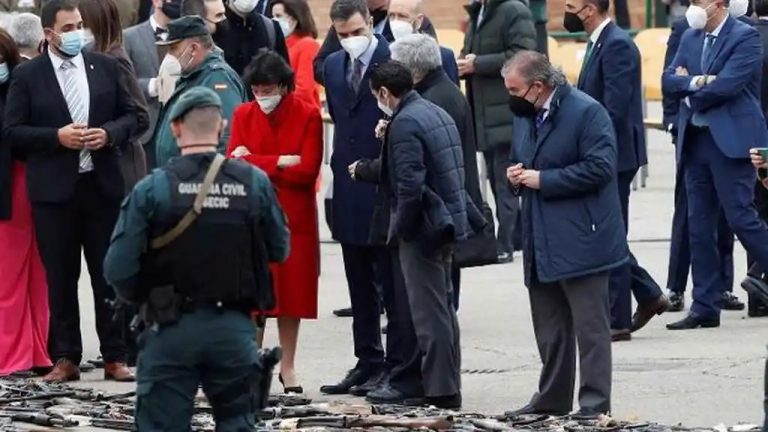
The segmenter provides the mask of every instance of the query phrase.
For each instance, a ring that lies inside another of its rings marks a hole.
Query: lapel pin
[[[93,64],[91,64],[89,65],[91,70],[94,70],[94,68]]]

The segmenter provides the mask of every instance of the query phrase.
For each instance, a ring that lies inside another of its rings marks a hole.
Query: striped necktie
[[[356,94],[358,93],[360,84],[361,84],[363,73],[362,74],[363,67],[363,63],[359,58],[354,61],[352,73],[350,76],[350,85],[353,90]]]
[[[88,120],[88,115],[83,97],[78,90],[77,85],[76,66],[71,60],[67,60],[62,63],[61,68],[63,72],[64,80],[64,95],[73,123],[78,124],[87,124]],[[79,173],[91,172],[94,169],[90,151],[83,149],[80,152],[79,167]]]

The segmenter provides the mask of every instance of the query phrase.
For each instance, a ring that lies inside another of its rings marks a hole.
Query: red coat
[[[266,172],[276,189],[279,201],[286,215],[291,234],[289,257],[285,263],[272,266],[278,307],[270,315],[297,318],[316,318],[319,269],[319,234],[315,186],[323,156],[323,133],[321,116],[318,109],[289,93],[273,113],[267,117],[256,102],[242,104],[234,112],[229,145],[227,152],[228,156],[237,146],[245,146],[252,154],[243,158]],[[300,155],[301,163],[295,166],[282,169],[278,168],[277,162],[280,155]]]
[[[296,88],[295,92],[296,96],[315,105],[319,109],[320,107],[319,88],[314,78],[313,64],[321,46],[314,38],[292,34],[286,40],[286,44],[288,49],[291,67],[294,71]]]

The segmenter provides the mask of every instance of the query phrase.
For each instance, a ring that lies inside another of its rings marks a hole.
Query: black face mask
[[[379,9],[381,10],[370,11],[372,17],[375,25],[379,23],[383,20],[388,16],[388,11],[385,9]]]
[[[563,24],[565,29],[569,32],[573,33],[585,31],[584,23],[578,15],[584,8],[581,8],[578,12],[574,13],[570,12],[565,12]]]
[[[219,34],[228,32],[230,29],[230,24],[227,18],[215,24],[216,28],[216,33]]]
[[[173,20],[177,19],[181,17],[181,2],[178,0],[166,0],[162,5],[161,11],[170,19]]]
[[[531,118],[536,115],[536,109],[534,103],[528,101],[525,97],[531,91],[532,85],[528,89],[523,96],[511,95],[508,102],[510,111],[514,114],[520,117]]]

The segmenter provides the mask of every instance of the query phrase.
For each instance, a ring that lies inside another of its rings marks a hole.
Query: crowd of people
[[[316,319],[320,270],[318,186],[325,145],[331,147],[332,197],[326,204],[327,221],[342,253],[351,309],[355,364],[342,379],[319,389],[326,394],[354,394],[374,403],[462,407],[460,330],[457,317],[462,269],[511,262],[521,249],[535,335],[543,365],[538,389],[529,404],[508,414],[569,414],[573,408],[577,351],[582,374],[575,417],[592,418],[611,411],[611,342],[627,341],[658,314],[683,310],[689,267],[693,278],[693,302],[685,318],[666,326],[671,330],[719,327],[721,311],[746,308],[732,293],[734,233],[749,252],[751,267],[742,285],[749,293],[749,316],[768,316],[768,231],[763,220],[768,217],[768,130],[766,126],[768,49],[768,0],[694,0],[672,27],[663,82],[665,124],[677,148],[677,178],[667,294],[634,257],[627,244],[631,182],[648,160],[642,109],[641,55],[628,33],[609,18],[609,0],[566,0],[563,26],[570,32],[586,32],[587,45],[579,80],[571,85],[541,51],[530,9],[520,0],[471,0],[464,47],[458,54],[440,44],[421,0],[334,0],[329,14],[332,24],[322,44],[307,0],[150,0],[144,21],[125,29],[124,3],[117,0],[44,0],[34,11],[14,14],[0,21],[0,273],[0,375],[32,369],[52,383],[78,380],[82,355],[78,285],[84,255],[95,299],[95,319],[106,380],[139,381],[139,405],[144,400],[144,424],[170,424],[175,411],[146,409],[170,397],[168,379],[183,393],[197,383],[196,373],[164,374],[157,362],[200,368],[206,353],[180,350],[180,343],[197,343],[200,329],[212,317],[202,314],[200,304],[251,317],[258,327],[215,323],[262,344],[265,319],[276,318],[282,357],[278,378],[286,393],[304,392],[295,363],[301,319]],[[116,301],[132,303],[123,314],[148,301],[138,293],[152,279],[195,299],[178,307],[199,321],[151,326],[143,332],[140,351],[126,319],[114,311]],[[245,262],[265,242],[275,300],[269,308],[246,310],[228,300],[199,295],[209,283],[225,290],[253,283],[253,271],[228,276],[216,270]],[[210,383],[212,394],[227,393],[223,369],[242,370],[253,359],[232,355]],[[482,195],[478,165],[482,158],[496,207],[496,219]],[[260,215],[254,229],[267,239],[251,242],[239,225],[255,213]],[[333,141],[324,143],[322,112],[334,123]],[[220,339],[223,349],[242,350],[242,340]],[[168,274],[144,274],[151,260]],[[382,338],[381,313],[386,313],[386,339]],[[137,355],[146,359],[134,376]],[[175,406],[183,416],[186,399]]]

